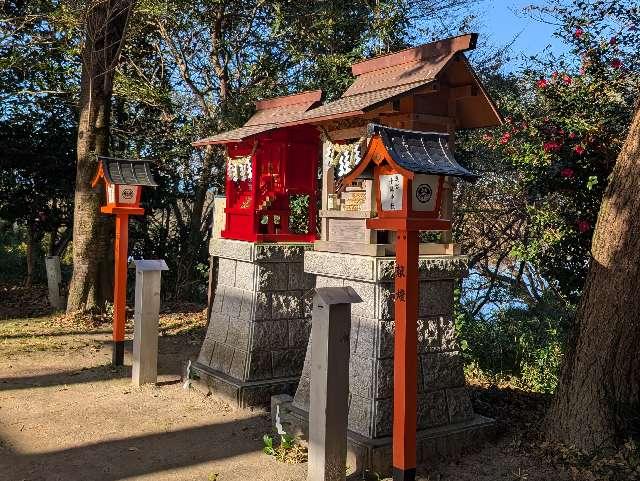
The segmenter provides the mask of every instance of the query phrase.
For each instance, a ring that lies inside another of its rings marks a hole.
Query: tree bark
[[[82,69],[80,103],[80,114],[77,143],[77,169],[74,205],[73,244],[73,273],[69,290],[67,313],[82,310],[102,310],[111,295],[110,273],[114,266],[107,263],[113,220],[99,213],[101,198],[100,193],[91,188],[91,181],[97,170],[97,156],[108,154],[110,111],[114,72],[117,64],[134,0],[93,0],[89,4],[86,16],[86,36],[82,56]]]
[[[616,445],[628,435],[630,426],[639,418],[640,384],[640,357],[637,350],[640,345],[640,196],[640,111],[638,109],[609,181],[600,210],[592,244],[592,260],[560,378],[559,388],[545,422],[545,432],[548,439],[574,445],[585,452],[591,453],[598,449]]]

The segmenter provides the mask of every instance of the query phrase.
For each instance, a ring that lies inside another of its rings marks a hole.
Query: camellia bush
[[[532,262],[547,280],[556,282],[563,294],[574,300],[579,296],[588,264],[591,237],[607,180],[623,142],[634,108],[638,85],[638,73],[628,69],[621,59],[623,35],[602,37],[607,28],[586,22],[584,26],[577,25],[569,39],[572,44],[572,56],[567,59],[551,59],[541,62],[540,69],[526,71],[523,80],[531,85],[528,99],[514,98],[509,105],[504,127],[496,133],[484,134],[483,141],[516,167],[526,190],[530,235],[515,246],[512,255]]]
[[[607,181],[625,138],[636,104],[640,82],[640,7],[629,1],[566,2],[557,0],[529,10],[531,15],[559,25],[557,34],[567,45],[567,52],[559,57],[545,53],[530,59],[525,69],[507,74],[484,72],[484,80],[505,119],[504,126],[478,133],[462,133],[457,155],[483,176],[475,185],[461,185],[457,199],[456,236],[470,256],[471,274],[463,286],[457,323],[468,364],[495,378],[508,377],[527,389],[550,392],[555,388],[557,372],[575,308],[579,301],[590,260],[591,238]]]

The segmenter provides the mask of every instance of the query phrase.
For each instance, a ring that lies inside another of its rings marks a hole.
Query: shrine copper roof
[[[467,34],[438,41],[352,64],[352,72],[357,78],[339,99],[316,107],[321,95],[320,91],[306,92],[301,94],[262,101],[256,104],[258,110],[250,120],[242,127],[194,142],[195,145],[237,142],[253,135],[278,128],[302,124],[317,123],[331,119],[361,115],[403,95],[426,86],[435,80],[445,67],[455,58],[462,60],[452,71],[462,85],[475,84],[481,94],[459,102],[459,115],[465,118],[460,127],[483,127],[499,124],[501,120],[496,108],[484,90],[468,62],[461,53],[475,48],[478,34]]]
[[[256,102],[256,112],[242,127],[225,132],[192,143],[197,146],[223,143],[238,142],[248,137],[277,128],[295,119],[301,119],[306,111],[317,104],[321,100],[322,90],[315,90],[292,95],[263,100]]]
[[[385,148],[393,160],[401,167],[411,172],[438,175],[447,175],[472,180],[478,179],[478,175],[461,166],[455,159],[448,146],[448,134],[444,133],[424,132],[392,128],[376,124],[369,124],[368,129],[369,134],[379,134]]]

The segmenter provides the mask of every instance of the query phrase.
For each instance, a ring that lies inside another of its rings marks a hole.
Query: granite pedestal
[[[192,374],[207,390],[226,399],[238,407],[269,405],[271,395],[295,392],[302,369],[310,330],[311,298],[303,295],[314,286],[314,275],[304,273],[303,266],[304,251],[312,248],[312,244],[290,243],[256,243],[222,239],[213,239],[210,254],[219,257],[218,281],[208,329],[197,361],[192,364]]]
[[[309,251],[305,255],[305,272],[316,276],[316,287],[352,286],[364,302],[352,305],[349,418],[349,445],[352,466],[385,474],[391,471],[391,441],[393,410],[393,376],[394,286],[395,258]],[[467,273],[467,260],[465,256],[449,255],[445,256],[421,256],[419,263],[419,297],[418,344],[418,462],[426,461],[436,455],[446,456],[478,442],[481,437],[489,434],[494,421],[474,414],[466,388],[462,360],[455,334],[453,314],[454,290],[457,281]],[[294,398],[278,397],[274,407],[291,431],[304,434],[308,415],[310,351],[308,349],[302,375]]]

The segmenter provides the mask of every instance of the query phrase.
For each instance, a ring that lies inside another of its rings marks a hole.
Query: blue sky
[[[497,46],[507,45],[515,36],[519,35],[512,48],[512,69],[518,62],[516,57],[533,55],[543,51],[548,47],[555,53],[561,53],[564,49],[562,42],[557,38],[553,36],[554,26],[536,20],[522,10],[527,6],[533,4],[540,4],[544,2],[529,1],[485,0],[477,10],[478,20],[482,43],[488,42]]]

